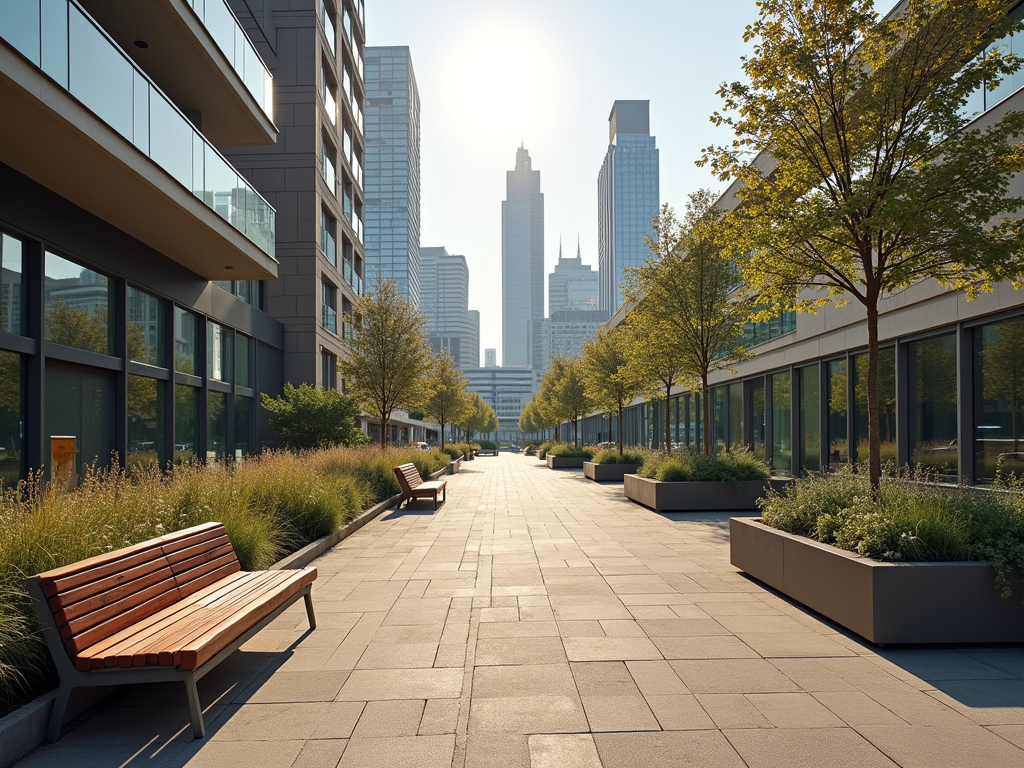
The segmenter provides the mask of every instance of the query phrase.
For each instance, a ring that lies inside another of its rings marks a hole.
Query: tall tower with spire
[[[532,331],[534,325],[541,325],[544,318],[544,197],[540,190],[540,172],[532,169],[532,161],[528,151],[522,146],[517,150],[515,169],[507,172],[506,197],[502,205],[502,367],[529,367],[539,352],[535,352]]]
[[[549,317],[553,317],[555,312],[567,310],[593,310],[599,307],[599,274],[591,266],[583,264],[580,245],[578,240],[576,257],[563,258],[561,243],[559,247],[559,258],[552,273],[548,277],[548,305]]]

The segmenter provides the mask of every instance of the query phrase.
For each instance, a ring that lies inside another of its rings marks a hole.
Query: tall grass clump
[[[681,448],[668,453],[650,450],[642,451],[643,461],[638,473],[642,477],[670,482],[689,481],[703,481],[736,483],[767,479],[771,474],[768,466],[747,448],[722,449],[708,456],[692,448]]]
[[[998,586],[1005,597],[1012,593],[1013,583],[1024,571],[1024,485],[1012,478],[991,489],[939,486],[927,483],[928,477],[920,471],[884,475],[877,491],[872,491],[866,473],[856,473],[848,466],[820,477],[806,476],[780,493],[771,492],[760,502],[764,524],[879,560],[901,562],[989,561],[995,568]]]
[[[450,460],[449,455],[440,450],[424,451],[414,448],[391,447],[383,449],[378,446],[365,446],[356,448],[339,447],[317,452],[309,456],[308,460],[318,474],[327,477],[352,477],[364,484],[368,490],[371,502],[380,502],[400,493],[400,487],[393,471],[394,467],[407,463],[413,463],[423,478],[447,466]]]
[[[566,443],[561,443],[551,446],[546,452],[547,456],[562,458],[583,458],[586,460],[591,460],[594,454],[594,449],[582,446],[576,446]]]
[[[620,464],[641,466],[644,462],[644,454],[638,450],[626,450],[620,455],[616,449],[603,449],[595,453],[592,460],[594,463],[611,465]]]

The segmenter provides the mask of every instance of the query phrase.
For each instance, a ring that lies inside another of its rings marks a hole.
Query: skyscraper
[[[479,367],[479,313],[468,309],[469,277],[468,267],[464,256],[449,254],[444,247],[423,247],[421,251],[421,285],[420,308],[427,322],[426,332],[434,352],[446,347],[462,369]]]
[[[369,279],[380,277],[394,281],[399,290],[418,307],[420,297],[420,101],[409,49],[405,46],[366,47],[366,237],[366,272]]]
[[[600,308],[612,314],[622,302],[621,288],[626,267],[637,267],[649,254],[644,237],[654,235],[651,220],[658,212],[660,204],[659,181],[659,154],[654,137],[650,135],[649,100],[615,100],[609,118],[610,143],[598,179],[599,211],[599,246]]]
[[[558,260],[553,271],[548,278],[548,305],[549,317],[553,317],[555,312],[567,310],[594,310],[598,308],[599,300],[599,275],[591,266],[583,264],[579,243],[576,258],[564,258],[560,247]]]
[[[533,170],[529,153],[523,146],[517,150],[515,170],[507,172],[506,200],[502,202],[502,358],[504,367],[529,367],[534,354],[530,330],[530,322],[544,320],[544,197],[540,190],[540,172]]]

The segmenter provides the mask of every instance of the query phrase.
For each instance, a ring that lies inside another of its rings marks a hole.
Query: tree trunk
[[[706,371],[702,373],[702,423],[704,451],[704,455],[710,455],[711,451],[711,432],[709,428],[710,414],[709,392],[708,375]]]
[[[574,446],[578,447],[579,444],[578,439],[578,418],[573,418],[572,422],[573,440]]]
[[[381,423],[381,444],[382,448],[388,448],[388,428],[390,420],[390,414],[382,414]]]
[[[666,388],[665,409],[665,450],[666,454],[670,453],[672,449],[671,440],[671,410],[670,387]]]
[[[445,437],[444,439],[445,431],[445,421],[439,419],[440,425],[441,447],[443,448],[445,444]]]
[[[622,456],[624,451],[623,442],[623,415],[624,407],[620,400],[618,411],[618,433],[617,438],[619,455]]]
[[[554,438],[555,442],[561,442],[560,436],[561,430],[561,422],[555,424],[554,431]]]
[[[881,471],[880,448],[880,430],[878,400],[878,315],[877,302],[869,300],[867,308],[868,352],[867,396],[868,424],[868,459],[869,481],[872,489],[877,490],[880,483]]]

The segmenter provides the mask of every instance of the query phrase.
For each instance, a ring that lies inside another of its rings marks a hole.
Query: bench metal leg
[[[316,622],[312,600],[311,591],[307,591],[304,595],[304,599],[308,622],[311,631],[316,628]]]
[[[190,675],[184,680],[194,738],[199,739],[205,737],[205,727],[203,719],[203,714],[198,694],[196,675]]]
[[[46,731],[46,741],[49,743],[54,743],[59,739],[63,719],[67,709],[73,687],[62,685],[58,690],[52,708]]]

